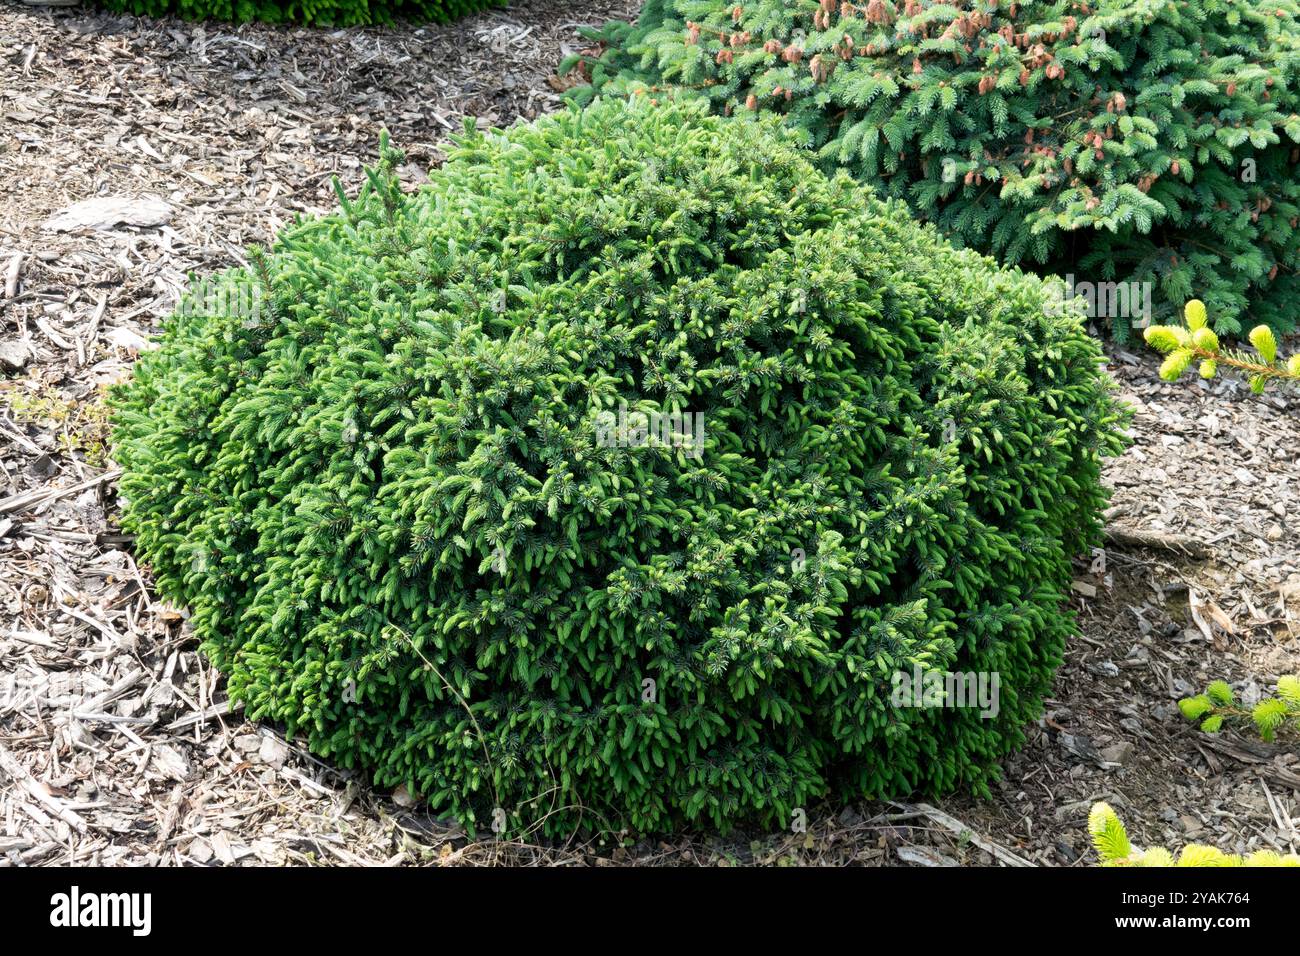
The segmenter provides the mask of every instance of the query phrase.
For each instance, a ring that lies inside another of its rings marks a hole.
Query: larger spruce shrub
[[[1074,625],[1063,604],[1071,558],[1098,532],[1099,456],[1115,448],[1117,411],[1081,321],[1046,308],[1043,283],[948,244],[843,176],[826,178],[770,124],[726,122],[689,105],[612,100],[500,134],[467,134],[419,194],[405,196],[392,179],[389,153],[363,193],[335,214],[289,227],[269,250],[190,295],[115,400],[126,519],[164,594],[189,608],[204,650],[252,717],[281,721],[320,754],[426,797],[434,809],[480,828],[507,820],[505,832],[779,823],[817,798],[985,788],[1035,713]],[[915,667],[1000,672],[1000,711],[990,720],[970,710],[891,707],[891,675]],[[702,443],[658,443],[632,434],[638,411],[702,415]],[[629,420],[622,435],[600,413]]]
[[[1184,302],[1197,295],[1207,303],[1221,332],[1236,333],[1258,322],[1289,332],[1300,318],[1300,95],[1300,8],[1294,0],[873,0],[858,4],[833,0],[648,0],[635,27],[612,23],[600,37],[610,49],[587,65],[595,88],[613,91],[668,85],[697,90],[718,112],[771,111],[781,114],[828,167],[841,166],[883,194],[903,199],[952,239],[1012,262],[1075,276],[1078,283],[1147,282],[1156,318],[1175,317]],[[1123,339],[1142,310],[1098,307]]]

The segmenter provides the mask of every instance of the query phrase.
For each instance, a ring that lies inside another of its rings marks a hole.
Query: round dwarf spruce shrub
[[[1261,322],[1288,333],[1300,316],[1300,3],[1290,0],[877,0],[855,3],[836,0],[648,0],[635,26],[614,23],[597,35],[604,55],[571,58],[594,82],[574,92],[575,97],[667,85],[692,89],[720,113],[775,112],[816,151],[824,168],[842,167],[884,195],[901,198],[955,242],[1068,277],[1100,322],[1109,322],[1122,340],[1133,326],[1175,317],[1189,298],[1204,299],[1221,333],[1237,334]]]
[[[280,721],[319,754],[426,798],[434,812],[508,833],[786,824],[792,811],[828,794],[858,797],[986,788],[1047,690],[1073,622],[1063,605],[1071,558],[1098,534],[1100,456],[1117,448],[1120,416],[1079,318],[1048,308],[1042,282],[961,250],[841,176],[826,178],[773,123],[722,121],[693,104],[605,101],[502,133],[467,134],[418,194],[404,195],[391,175],[397,159],[387,145],[366,189],[335,214],[290,226],[267,252],[191,291],[114,401],[125,518],[164,595],[189,608],[202,646],[250,717]],[[895,673],[996,671],[998,695],[991,709],[900,706]]]

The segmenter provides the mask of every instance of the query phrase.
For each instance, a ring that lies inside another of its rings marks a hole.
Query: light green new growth
[[[1300,675],[1283,675],[1278,681],[1277,696],[1262,699],[1252,708],[1240,705],[1226,681],[1218,680],[1212,682],[1203,694],[1179,700],[1179,709],[1188,720],[1200,721],[1200,728],[1207,733],[1218,733],[1227,721],[1229,726],[1251,720],[1264,741],[1272,742],[1279,731],[1300,733]]]
[[[1212,846],[1193,844],[1186,845],[1176,859],[1168,849],[1157,847],[1146,849],[1135,848],[1130,843],[1123,824],[1108,803],[1098,802],[1091,809],[1088,826],[1092,841],[1104,867],[1240,867],[1300,867],[1300,858],[1294,854],[1283,855],[1271,850],[1256,851],[1243,858],[1239,855],[1226,853]]]
[[[1217,336],[1208,326],[1204,302],[1194,299],[1185,305],[1186,326],[1151,326],[1145,330],[1145,341],[1167,356],[1160,369],[1160,376],[1167,381],[1174,382],[1198,359],[1201,378],[1214,379],[1220,364],[1236,369],[1248,376],[1252,392],[1263,393],[1269,379],[1300,380],[1300,353],[1293,354],[1286,362],[1279,361],[1276,337],[1267,325],[1258,325],[1249,332],[1249,341],[1257,353],[1254,357],[1245,352],[1222,349]]]

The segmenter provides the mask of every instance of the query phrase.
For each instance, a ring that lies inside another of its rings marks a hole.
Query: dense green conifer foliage
[[[830,793],[877,796],[967,788],[982,791],[1039,707],[1074,623],[1063,605],[1070,562],[1098,533],[1100,456],[1116,450],[1120,415],[1081,320],[1048,307],[1043,282],[948,245],[897,205],[872,198],[845,175],[824,177],[772,121],[726,122],[696,105],[640,101],[607,100],[503,133],[467,133],[420,193],[403,195],[389,148],[365,191],[332,216],[295,223],[265,252],[191,293],[115,399],[125,518],[164,595],[189,608],[204,648],[250,716],[283,722],[320,754],[426,797],[435,812],[504,831],[786,824],[792,811]],[[965,709],[892,706],[892,676],[915,667],[1000,673],[996,717]],[[687,415],[673,430],[637,431],[658,412]]]
[[[1296,326],[1300,296],[1300,6],[1293,0],[876,0],[857,4],[832,0],[648,0],[635,27],[612,23],[599,36],[607,51],[584,62],[594,85],[576,90],[575,97],[665,84],[691,88],[720,112],[771,111],[781,114],[828,166],[842,166],[883,194],[902,198],[955,241],[994,254],[1004,262],[1038,266],[1091,283],[1118,280],[1150,283],[1156,319],[1176,318],[1184,302],[1197,295],[1207,303],[1219,332],[1234,334],[1262,322],[1283,333]],[[1099,315],[1123,338],[1138,318],[1130,308]]]
[[[172,14],[193,20],[207,19],[238,22],[259,21],[274,23],[285,22],[327,26],[345,26],[393,23],[396,19],[417,22],[448,22],[489,7],[505,5],[505,0],[99,0],[105,8],[140,15],[157,17]]]

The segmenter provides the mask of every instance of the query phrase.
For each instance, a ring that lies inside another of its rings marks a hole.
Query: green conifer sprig
[[[692,91],[719,113],[774,112],[814,151],[825,168],[841,167],[885,196],[900,198],[956,242],[993,253],[1002,260],[1099,281],[1150,283],[1156,320],[1170,315],[1200,289],[1224,335],[1261,322],[1284,334],[1295,326],[1300,282],[1300,7],[1294,0],[1023,0],[873,0],[865,6],[827,0],[647,0],[635,25],[614,23],[589,34],[595,51],[576,54],[563,63],[591,81],[569,93],[583,103],[594,95],[649,94],[674,87]],[[1128,313],[1100,316],[1124,339],[1137,318]]]
[[[1250,330],[1248,339],[1255,350],[1255,355],[1222,346],[1217,335],[1208,327],[1206,307],[1202,301],[1193,299],[1185,306],[1185,326],[1151,326],[1145,330],[1144,337],[1147,343],[1167,356],[1159,371],[1160,377],[1169,382],[1177,381],[1188,368],[1196,362],[1201,378],[1214,379],[1222,366],[1235,371],[1248,380],[1252,391],[1258,395],[1265,390],[1270,380],[1300,381],[1300,352],[1285,361],[1279,360],[1277,340],[1271,329],[1263,324]]]
[[[1272,850],[1257,850],[1244,857],[1237,854],[1229,854],[1211,846],[1196,844],[1186,845],[1176,859],[1170,851],[1162,847],[1143,849],[1134,848],[1129,841],[1125,828],[1115,811],[1106,803],[1098,802],[1091,808],[1088,824],[1089,833],[1103,867],[1300,867],[1300,856],[1293,854],[1281,854]]]
[[[1284,675],[1278,680],[1276,697],[1264,697],[1251,708],[1239,703],[1228,684],[1220,679],[1212,682],[1202,694],[1179,700],[1179,709],[1187,719],[1199,722],[1200,729],[1208,733],[1218,733],[1226,726],[1253,725],[1262,739],[1271,743],[1279,733],[1300,735],[1300,675]]]
[[[868,196],[846,176],[824,177],[772,122],[725,122],[696,104],[607,101],[503,132],[467,132],[419,193],[401,191],[392,152],[336,214],[298,222],[217,284],[256,284],[261,313],[181,307],[113,400],[126,525],[166,597],[189,608],[203,649],[251,718],[279,721],[318,753],[416,795],[477,832],[657,831],[676,826],[782,826],[818,798],[988,789],[999,762],[1038,711],[1074,623],[1065,603],[1073,556],[1099,537],[1102,457],[1119,449],[1125,419],[1080,320],[1048,312],[1046,284],[949,245],[897,205]],[[1001,706],[988,720],[969,710],[895,708],[890,677],[914,666],[1000,674]],[[699,413],[698,441],[680,442],[685,415]],[[668,432],[647,426],[660,413],[679,422]]]

